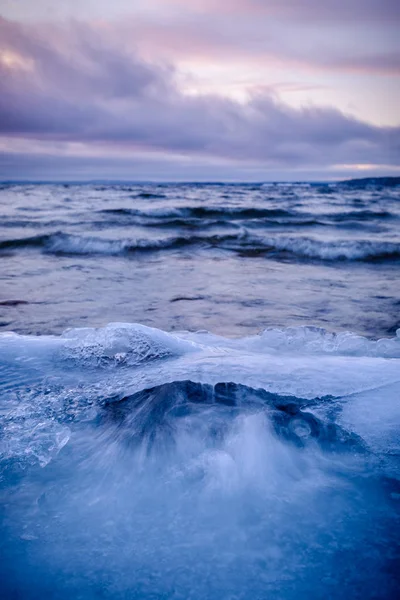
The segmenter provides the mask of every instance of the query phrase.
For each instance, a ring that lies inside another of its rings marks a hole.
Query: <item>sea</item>
[[[370,179],[328,183],[2,183],[0,187],[0,595],[3,600],[259,600],[392,599],[400,597],[400,189],[398,179]]]

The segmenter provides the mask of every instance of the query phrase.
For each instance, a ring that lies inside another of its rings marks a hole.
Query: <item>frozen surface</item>
[[[268,329],[259,335],[233,340],[203,332],[168,333],[141,325],[117,323],[101,328],[70,329],[60,336],[23,336],[6,333],[0,336],[1,575],[3,597],[27,600],[47,598],[118,599],[145,598],[220,599],[395,598],[399,589],[400,415],[400,337],[374,341],[349,333],[334,334],[315,328]]]

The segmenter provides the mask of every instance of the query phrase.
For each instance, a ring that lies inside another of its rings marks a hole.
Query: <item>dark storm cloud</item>
[[[245,104],[213,95],[189,96],[182,93],[176,83],[174,70],[170,67],[154,65],[146,62],[117,44],[111,44],[101,32],[89,26],[76,23],[44,35],[44,30],[0,20],[0,47],[4,57],[1,64],[0,132],[3,136],[67,142],[81,142],[94,147],[99,145],[139,152],[153,151],[201,157],[215,157],[240,161],[254,161],[268,165],[291,167],[304,165],[323,166],[348,163],[365,163],[397,165],[400,159],[399,128],[381,128],[361,122],[334,109],[312,107],[300,110],[290,108],[268,95],[257,95]]]

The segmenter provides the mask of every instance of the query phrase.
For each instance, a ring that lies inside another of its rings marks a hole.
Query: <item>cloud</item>
[[[216,8],[216,3],[211,0],[171,0],[171,4],[180,4],[195,7],[199,10],[218,10],[226,13],[232,11],[247,14],[252,11],[257,14],[276,15],[297,20],[302,19],[309,21],[330,21],[341,22],[349,20],[356,21],[357,23],[369,21],[374,23],[379,22],[393,22],[393,20],[400,20],[400,7],[397,0],[325,0],[321,3],[321,0],[221,0]]]
[[[373,126],[346,115],[333,108],[310,107],[299,110],[291,108],[266,93],[257,93],[246,104],[213,95],[189,96],[180,90],[176,71],[171,66],[146,62],[122,44],[112,42],[102,30],[77,22],[50,30],[42,27],[24,26],[2,19],[0,23],[0,82],[0,135],[36,141],[82,144],[88,154],[91,148],[102,148],[105,154],[117,151],[129,157],[153,152],[176,157],[185,156],[204,161],[212,158],[279,169],[314,167],[328,167],[335,164],[362,163],[381,165],[398,165],[400,157],[400,128]]]
[[[219,4],[208,10],[193,12],[186,7],[169,19],[162,19],[155,15],[138,15],[125,17],[122,21],[102,23],[109,35],[123,40],[129,46],[133,43],[151,57],[166,56],[175,61],[186,63],[192,61],[234,63],[238,61],[263,65],[275,65],[306,70],[389,75],[400,75],[400,45],[398,39],[398,21],[373,21],[360,16],[357,24],[354,18],[346,18],[341,22],[327,17],[320,22],[314,14],[308,19],[304,18],[305,13],[295,11],[292,3],[282,4],[286,11],[274,3],[268,3],[269,10],[260,5],[260,14],[251,11],[254,0],[236,7],[236,12],[223,12],[229,5]],[[311,6],[309,1],[303,7]]]
[[[128,47],[138,48],[153,58],[163,56],[178,62],[195,60],[227,62],[244,61],[267,62],[309,70],[400,75],[400,48],[398,32],[400,24],[400,3],[396,0],[222,0],[149,0],[144,5],[126,0],[115,0],[111,3],[104,0],[77,0],[63,4],[62,10],[48,0],[37,0],[33,6],[31,0],[19,0],[17,7],[21,18],[26,14],[47,20],[51,16],[56,19],[68,16],[79,19],[83,16],[89,21],[103,27],[108,36],[120,40]],[[58,32],[61,28],[53,24],[51,28]]]
[[[215,15],[222,14],[249,14],[275,16],[296,20],[340,22],[351,20],[358,24],[364,22],[392,22],[400,19],[400,7],[397,0],[258,0],[180,0],[148,0],[142,3],[129,0],[95,0],[68,0],[68,2],[56,3],[52,0],[35,0],[34,5],[31,0],[15,0],[11,2],[5,2],[1,12],[9,18],[23,18],[27,20],[63,19],[80,16],[86,20],[94,17],[110,19],[117,16],[130,14],[159,15],[164,19],[168,16],[186,13]]]

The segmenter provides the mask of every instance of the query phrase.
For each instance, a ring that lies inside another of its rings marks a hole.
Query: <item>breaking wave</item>
[[[308,238],[296,237],[283,237],[266,238],[262,238],[258,245],[257,240],[247,249],[243,249],[244,252],[255,253],[286,253],[295,257],[302,258],[308,258],[326,261],[364,261],[369,262],[389,260],[399,260],[400,256],[400,244],[395,242],[382,242],[362,240],[325,241]]]
[[[203,206],[192,206],[194,207],[172,208],[157,208],[144,210],[131,208],[116,208],[104,209],[99,212],[110,214],[116,214],[130,216],[137,216],[151,218],[164,218],[199,219],[208,218],[233,220],[238,219],[255,219],[277,217],[286,217],[297,216],[291,211],[282,209],[278,209],[234,207],[222,207],[222,208]]]
[[[86,237],[58,232],[53,234],[36,236],[0,242],[0,251],[17,248],[39,248],[49,254],[68,255],[122,255],[137,252],[164,250],[204,243],[216,245],[237,237],[235,234],[200,236],[174,236],[162,239],[112,240],[96,237]]]
[[[384,242],[361,240],[325,241],[302,237],[277,236],[269,237],[250,234],[244,227],[235,232],[172,236],[158,239],[113,240],[96,237],[87,237],[60,232],[18,239],[0,241],[0,251],[22,248],[38,248],[47,253],[73,255],[128,255],[132,253],[173,249],[189,246],[198,246],[215,247],[235,251],[245,256],[262,255],[273,258],[310,259],[325,261],[364,261],[368,262],[385,261],[396,261],[400,259],[400,244],[395,242]]]

